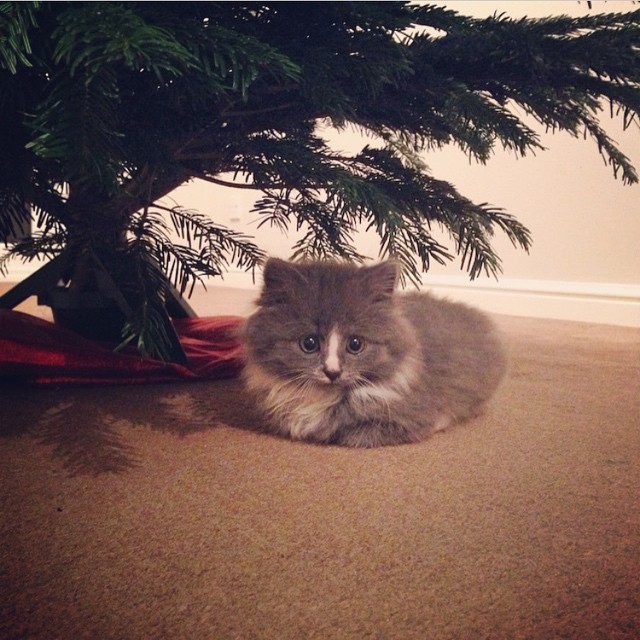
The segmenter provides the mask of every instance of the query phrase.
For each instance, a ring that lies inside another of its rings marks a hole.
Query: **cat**
[[[506,371],[506,353],[491,321],[478,310],[424,293],[397,293],[398,266],[391,260],[366,267],[337,262],[289,262],[271,257],[264,266],[264,283],[255,311],[244,323],[242,338],[246,356],[244,383],[269,418],[269,430],[294,439],[356,447],[371,447],[416,442],[452,424],[475,417],[496,390]]]

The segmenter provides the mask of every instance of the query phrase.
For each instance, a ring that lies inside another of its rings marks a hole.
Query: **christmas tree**
[[[169,358],[165,301],[171,283],[184,295],[202,278],[219,275],[231,265],[252,271],[264,254],[249,237],[222,226],[200,212],[160,204],[161,198],[192,178],[256,191],[255,209],[262,223],[304,230],[293,250],[293,257],[362,260],[352,240],[359,229],[374,229],[380,239],[380,256],[398,259],[408,280],[417,282],[433,261],[446,262],[458,256],[471,277],[500,272],[500,261],[491,244],[497,231],[526,251],[531,241],[528,230],[506,211],[470,201],[445,179],[431,175],[423,162],[424,152],[447,145],[459,146],[474,161],[486,163],[497,146],[522,156],[542,148],[537,133],[517,115],[514,106],[549,129],[591,139],[613,171],[625,184],[638,182],[634,167],[600,126],[604,108],[631,126],[640,112],[640,10],[631,13],[515,20],[500,14],[480,21],[441,7],[395,2],[92,2],[7,2],[0,4],[0,110],[0,237],[9,237],[33,217],[38,227],[29,237],[7,247],[0,268],[12,257],[65,256],[64,280],[79,288],[94,281],[82,275],[87,263],[103,265],[129,310],[122,337],[154,357]],[[321,127],[354,127],[367,135],[371,142],[354,154],[335,152],[321,135]],[[450,240],[448,247],[433,238],[432,229],[444,230]]]

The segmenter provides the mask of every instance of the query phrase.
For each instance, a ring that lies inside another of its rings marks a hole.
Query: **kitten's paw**
[[[414,443],[423,439],[419,433],[393,423],[365,422],[346,427],[337,432],[332,440],[332,444],[350,447],[367,448]]]
[[[485,413],[486,409],[486,403],[482,403],[477,405],[460,409],[460,412],[456,415],[449,412],[443,412],[438,415],[433,422],[431,429],[431,433],[434,433],[445,430],[457,424],[461,424],[476,419]]]
[[[448,429],[450,427],[457,422],[456,418],[452,414],[448,413],[443,413],[438,415],[434,421],[431,432],[434,433]]]

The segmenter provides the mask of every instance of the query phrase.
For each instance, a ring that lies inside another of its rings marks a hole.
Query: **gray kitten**
[[[244,381],[271,418],[271,429],[288,437],[323,443],[365,447],[415,442],[458,421],[476,416],[495,391],[505,372],[505,353],[489,319],[476,310],[423,293],[394,294],[398,269],[392,261],[365,267],[329,262],[291,263],[271,258],[264,267],[264,284],[256,312],[246,321],[243,338],[247,359]]]

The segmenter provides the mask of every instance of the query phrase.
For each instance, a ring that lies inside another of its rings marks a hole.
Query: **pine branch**
[[[132,307],[132,313],[124,325],[122,331],[122,342],[116,349],[121,349],[134,341],[138,351],[145,356],[164,361],[171,361],[172,344],[166,328],[167,316],[164,304],[166,292],[166,278],[153,258],[153,249],[142,238],[129,245],[128,267],[129,288],[124,290],[126,296]]]
[[[36,26],[35,11],[41,2],[1,2],[0,7],[0,68],[8,69],[11,74],[17,73],[19,65],[32,66],[29,57],[32,53],[29,35],[30,29]]]
[[[86,189],[96,189],[112,192],[117,188],[120,163],[123,152],[120,142],[122,135],[117,128],[119,99],[115,74],[110,68],[87,76],[69,76],[61,75],[53,81],[51,92],[41,106],[41,112],[29,123],[36,136],[25,146],[41,159],[59,161],[64,165],[64,174],[69,182],[86,185]],[[59,109],[60,101],[66,101],[69,107],[63,111]]]
[[[169,208],[155,203],[151,208],[169,213],[169,220],[178,236],[188,244],[185,248],[170,242],[163,242],[161,254],[170,255],[185,268],[186,279],[173,279],[174,285],[183,293],[188,283],[206,276],[224,274],[231,265],[244,270],[253,272],[264,259],[264,253],[245,235],[214,223],[206,216],[198,212],[177,206]],[[175,252],[170,246],[175,245]]]
[[[58,26],[52,36],[56,43],[53,60],[56,64],[63,63],[72,77],[78,72],[90,82],[96,74],[103,73],[105,69],[119,63],[135,71],[150,70],[161,84],[167,78],[180,75],[197,66],[198,60],[165,29],[147,22],[131,8],[119,3],[100,2],[96,4],[64,11],[59,15]]]
[[[6,190],[0,189],[0,210],[2,214],[0,217],[0,240],[7,246],[8,238],[17,236],[22,230],[31,220],[31,215],[28,207],[20,194]]]
[[[288,206],[291,212],[296,217],[296,226],[298,230],[308,227],[305,235],[295,243],[292,252],[292,259],[324,259],[328,257],[339,257],[346,260],[356,262],[361,262],[365,259],[353,246],[354,225],[349,215],[341,215],[339,211],[316,198],[305,194],[301,194],[296,200],[289,201]]]
[[[404,165],[400,157],[391,150],[366,149],[354,158],[332,155],[332,162],[323,167],[326,189],[283,190],[269,189],[253,208],[261,219],[261,224],[270,224],[284,230],[295,220],[298,230],[303,223],[309,230],[294,248],[294,257],[321,257],[333,255],[358,261],[362,258],[353,245],[354,236],[360,226],[376,230],[381,240],[381,257],[395,257],[403,264],[406,277],[415,283],[419,282],[421,272],[428,270],[432,260],[443,263],[453,258],[452,254],[431,236],[428,229],[433,222],[450,234],[455,243],[455,248],[462,256],[462,265],[475,278],[483,272],[495,276],[501,269],[499,260],[493,250],[491,243],[495,227],[504,232],[514,245],[528,249],[531,239],[528,231],[512,217],[497,209],[484,205],[476,205],[462,196],[448,183],[431,178],[413,167]]]
[[[540,122],[554,130],[567,129],[575,134],[577,125],[585,125],[604,154],[608,154],[615,173],[622,167],[624,180],[634,181],[628,162],[606,145],[588,122],[601,107],[603,99],[624,107],[626,120],[640,111],[640,52],[637,45],[640,40],[640,11],[622,16],[613,14],[575,19],[561,18],[512,20],[503,16],[467,23],[463,29],[454,29],[451,36],[427,42],[433,64],[442,63],[443,67],[454,71],[474,91],[487,90],[494,99],[512,102],[524,108]]]
[[[194,177],[196,177],[204,181],[221,186],[237,189],[246,190],[260,190],[263,188],[253,183],[240,183],[235,181],[233,182],[198,172]],[[273,188],[284,188],[285,185],[272,184]]]
[[[9,261],[14,259],[19,258],[24,262],[30,262],[39,258],[53,259],[61,253],[66,245],[66,234],[62,233],[58,233],[33,231],[29,237],[20,240],[8,248],[6,252],[0,257],[0,273],[7,276],[7,265]]]

